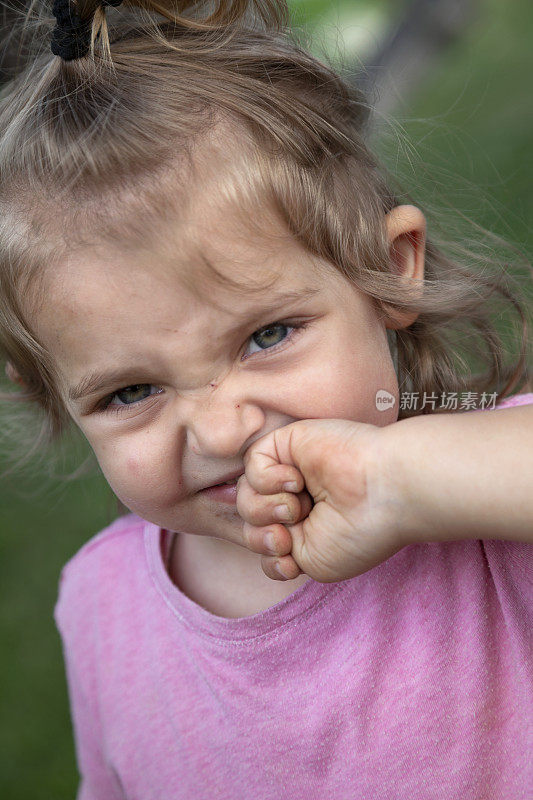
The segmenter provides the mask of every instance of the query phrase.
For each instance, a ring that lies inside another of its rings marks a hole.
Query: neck
[[[261,567],[261,556],[237,544],[214,537],[178,532],[175,537],[169,563],[169,574],[174,583],[187,597],[215,615],[230,618],[244,617],[259,613],[280,602],[309,580],[309,576],[303,574],[290,581],[275,581],[266,576]]]

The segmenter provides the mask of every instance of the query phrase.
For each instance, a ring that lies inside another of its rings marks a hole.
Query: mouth
[[[204,487],[201,491],[206,491],[204,490],[216,488],[222,486],[235,486],[239,478],[244,474],[244,470],[240,470],[240,471],[225,475],[226,480],[221,482]]]
[[[206,487],[199,493],[213,502],[227,504],[234,506],[236,505],[237,497],[237,482],[240,475],[221,483],[216,484]]]

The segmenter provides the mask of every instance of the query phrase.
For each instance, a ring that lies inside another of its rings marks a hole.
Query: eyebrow
[[[118,385],[125,385],[126,380],[131,382],[131,374],[140,373],[147,368],[136,365],[126,368],[121,367],[107,370],[97,370],[85,376],[74,386],[69,389],[68,398],[72,403],[81,399],[106,390],[110,390]],[[258,302],[251,307],[247,308],[244,314],[238,316],[242,318],[255,315],[260,311],[265,313],[279,311],[281,307],[306,299],[317,294],[321,289],[308,287],[304,289],[275,293],[269,297],[266,302]]]

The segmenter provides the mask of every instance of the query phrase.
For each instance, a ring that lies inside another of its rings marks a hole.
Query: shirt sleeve
[[[502,400],[496,407],[496,409],[510,407],[533,404],[533,393],[525,393],[521,394],[518,394]]]
[[[518,619],[529,619],[531,615],[531,601],[533,597],[531,590],[533,585],[533,547],[531,543],[511,540],[485,540],[483,544],[494,575],[499,571],[501,583],[506,585],[506,597],[514,597],[514,608],[521,608],[521,614],[518,614]],[[496,410],[504,408],[533,404],[533,393],[524,393],[512,396],[503,400],[496,406]],[[525,641],[528,640],[524,630]]]
[[[118,778],[111,765],[106,762],[103,750],[103,740],[98,705],[97,678],[94,655],[94,638],[91,634],[92,625],[87,607],[87,598],[81,586],[77,585],[75,573],[70,575],[64,568],[60,580],[59,596],[54,611],[54,621],[61,637],[74,738],[77,764],[81,779],[75,800],[126,800]]]

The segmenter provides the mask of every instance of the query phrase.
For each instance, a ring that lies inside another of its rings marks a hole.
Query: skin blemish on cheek
[[[135,458],[131,457],[130,456],[127,460],[127,468],[130,473],[135,475],[139,474],[139,466]]]

